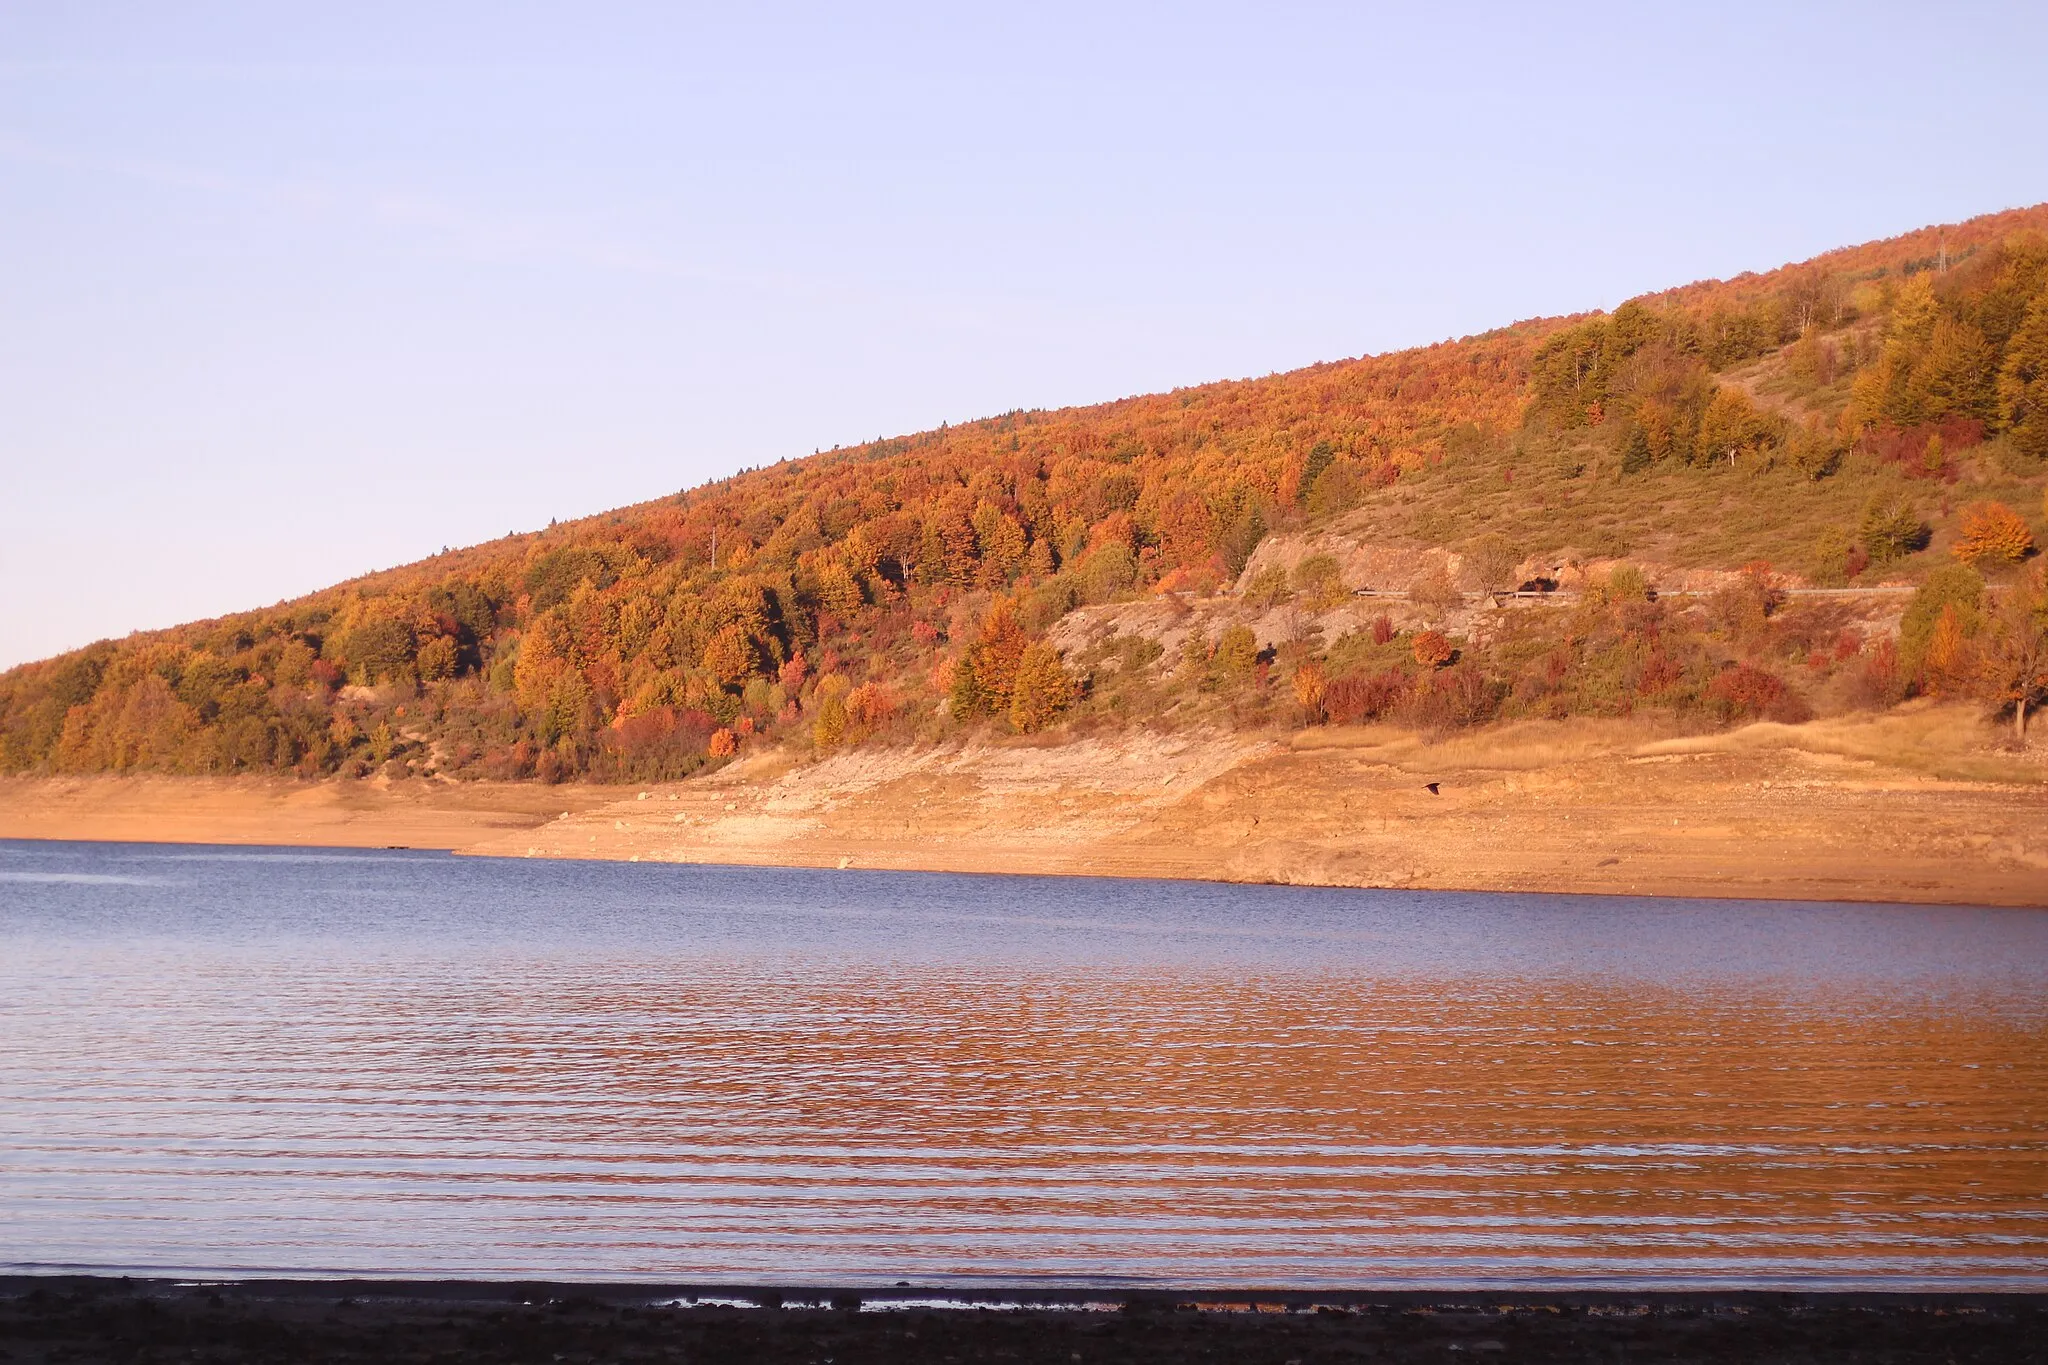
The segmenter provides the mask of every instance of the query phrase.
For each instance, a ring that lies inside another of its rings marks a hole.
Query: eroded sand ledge
[[[1674,738],[1619,722],[1518,725],[1434,745],[1394,730],[1316,731],[1290,738],[1134,735],[1043,746],[1017,744],[855,752],[812,765],[760,754],[700,781],[635,788],[432,782],[297,782],[275,779],[65,778],[0,780],[0,837],[450,848],[467,854],[868,868],[1184,878],[1320,885],[2048,905],[2048,791],[2041,754],[1994,755],[1973,718],[1925,709],[1881,718]]]

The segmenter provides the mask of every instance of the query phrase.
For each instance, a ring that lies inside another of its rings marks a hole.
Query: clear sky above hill
[[[0,667],[106,636],[274,601],[375,567],[671,491],[751,464],[1019,407],[1059,406],[1417,344],[1528,316],[1612,305],[1633,294],[2048,197],[2046,11],[2030,5],[1633,7],[1488,5],[578,6],[408,3],[330,7],[180,4],[0,7]]]

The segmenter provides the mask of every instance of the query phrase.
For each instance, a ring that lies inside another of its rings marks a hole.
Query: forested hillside
[[[1386,719],[1435,730],[1518,716],[1666,712],[1708,723],[1886,706],[1925,692],[1977,698],[1989,714],[2048,699],[2048,600],[2034,549],[2048,531],[2048,205],[1845,250],[1793,267],[1641,297],[1608,314],[1528,322],[1457,342],[1077,409],[1007,415],[787,461],[638,506],[442,555],[271,608],[96,645],[0,675],[0,769],[17,772],[165,771],[634,780],[679,777],[763,744],[816,753],[855,744],[1134,725],[1280,727]],[[1062,619],[1121,603],[1163,603],[1178,631],[1119,629],[1062,653]],[[1918,584],[1894,630],[1855,597],[1794,593],[1795,588]],[[1280,543],[1356,547],[1402,569],[1363,583],[1341,553],[1274,555]],[[1483,594],[1525,586],[1566,590],[1513,612]],[[1686,571],[1724,570],[1710,593],[1657,592]]]

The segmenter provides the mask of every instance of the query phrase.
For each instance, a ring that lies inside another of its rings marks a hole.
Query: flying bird
[[[1439,786],[1438,782],[1433,781],[1425,784],[1426,789],[1433,795],[1440,795]]]

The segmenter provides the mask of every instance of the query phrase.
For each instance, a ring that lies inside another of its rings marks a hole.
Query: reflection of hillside
[[[0,848],[0,989],[7,1029],[0,1051],[0,1219],[16,1259],[37,1264],[526,1276],[725,1278],[779,1283],[1072,1272],[1282,1285],[1485,1274],[2028,1276],[2048,1270],[2047,917],[2026,911],[1340,892],[1103,880],[980,878],[446,858],[439,855],[47,844]]]
[[[250,1194],[301,1181],[283,1200],[405,1198],[408,1233],[484,1215],[520,1246],[578,1246],[615,1269],[777,1267],[1102,1271],[1131,1264],[1186,1277],[1335,1279],[1422,1266],[1580,1273],[1652,1262],[1675,1272],[2013,1271],[2042,1263],[2044,1066],[2038,1009],[1976,1000],[1892,1007],[1867,994],[1793,1003],[1751,990],[1366,980],[1342,975],[1123,972],[1022,976],[942,968],[915,973],[713,964],[658,970],[604,960],[506,983],[480,975],[320,1000],[333,1019],[284,1029],[290,1059],[245,1036],[232,1051],[242,1094],[261,1097],[260,1120],[192,1128],[192,1155]],[[208,1092],[223,1080],[206,1057],[168,1055],[137,1062],[155,1078],[110,1107],[140,1131],[192,1123],[192,1111],[151,1099],[183,1084]]]

